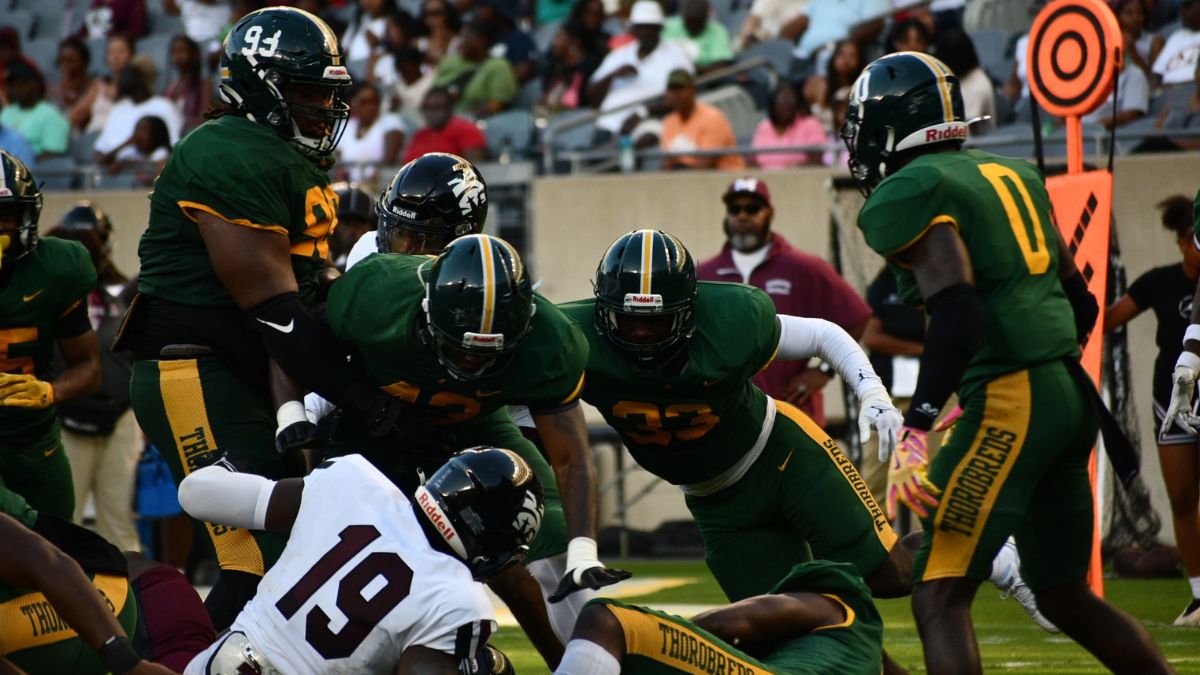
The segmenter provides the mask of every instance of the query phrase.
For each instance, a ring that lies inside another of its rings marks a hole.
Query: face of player
[[[448,244],[450,239],[450,235],[425,233],[399,228],[391,235],[390,248],[392,252],[409,255],[432,255],[438,253]]]
[[[335,105],[336,93],[333,87],[308,84],[294,84],[288,89],[287,98],[293,119],[303,135],[310,138],[318,138],[326,135],[332,131],[329,121],[325,113]]]
[[[647,315],[618,314],[616,318],[619,333],[622,339],[635,344],[644,345],[656,344],[668,339],[675,324],[676,313],[669,314]]]
[[[748,195],[735,195],[726,204],[726,231],[729,242],[737,251],[749,253],[760,249],[767,241],[767,233],[774,210],[766,206],[759,197]]]

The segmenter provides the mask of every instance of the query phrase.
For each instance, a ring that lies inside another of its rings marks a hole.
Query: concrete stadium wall
[[[543,281],[540,291],[556,302],[587,296],[596,264],[609,243],[623,232],[642,227],[662,228],[679,236],[699,259],[716,253],[723,242],[721,193],[735,175],[714,172],[575,177],[551,177],[536,180],[533,185],[530,266]],[[1161,229],[1155,203],[1172,194],[1194,195],[1200,184],[1200,154],[1119,157],[1115,171],[1114,213],[1124,261],[1130,280],[1153,267],[1177,261],[1178,253],[1171,237]],[[775,227],[796,246],[830,259],[829,204],[825,185],[832,172],[822,167],[760,174],[770,184],[777,212]],[[1143,317],[1131,323],[1130,332],[1135,401],[1141,430],[1144,477],[1153,494],[1155,508],[1164,518],[1163,539],[1174,539],[1154,445],[1149,376],[1155,355],[1153,319]],[[146,224],[149,206],[145,192],[48,193],[43,218],[43,230],[48,229],[77,199],[92,198],[112,215],[116,232],[115,259],[119,269],[131,275],[137,268],[137,241]],[[687,517],[678,489],[661,483],[655,485],[638,471],[629,482],[629,495],[648,487],[650,496],[630,510],[630,522],[647,529],[665,520]],[[599,448],[596,456],[603,476],[611,476],[612,450]],[[611,523],[615,505],[611,491],[602,501],[603,522]],[[827,399],[832,417],[841,414],[839,403]]]

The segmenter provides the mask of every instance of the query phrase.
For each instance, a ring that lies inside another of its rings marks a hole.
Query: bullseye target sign
[[[1081,117],[1107,101],[1112,91],[1117,72],[1123,64],[1123,37],[1115,14],[1100,0],[1056,0],[1047,5],[1036,17],[1029,34],[1027,59],[1031,93],[1047,112],[1058,117]]]

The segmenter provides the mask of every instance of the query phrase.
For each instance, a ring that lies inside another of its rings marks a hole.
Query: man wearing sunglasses
[[[733,181],[722,196],[727,210],[722,224],[728,240],[719,254],[699,264],[697,275],[700,280],[746,283],[766,291],[772,299],[779,314],[825,319],[841,327],[857,340],[861,336],[872,311],[859,295],[822,259],[794,248],[779,234],[771,230],[774,212],[767,183],[757,178],[743,177]],[[833,369],[825,362],[811,368],[806,361],[778,360],[754,377],[754,383],[770,396],[796,405],[822,427],[825,423],[821,390],[832,379]]]

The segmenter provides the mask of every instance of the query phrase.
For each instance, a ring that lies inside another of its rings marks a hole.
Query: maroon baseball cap
[[[760,198],[768,208],[772,206],[771,201],[770,192],[765,182],[759,179],[752,177],[742,177],[733,181],[729,186],[723,196],[723,200],[727,203],[735,196],[742,194],[751,194]]]

